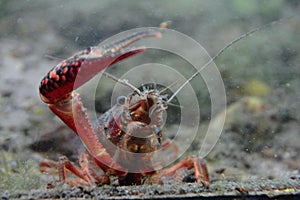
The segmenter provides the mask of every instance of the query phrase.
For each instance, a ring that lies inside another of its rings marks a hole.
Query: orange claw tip
[[[161,38],[162,36],[160,32],[159,32],[155,34],[156,39],[157,38]]]
[[[162,36],[161,32],[156,30],[151,30],[151,28],[148,32],[148,33],[145,34],[146,37],[149,36],[147,37],[151,36],[149,37],[161,38]]]
[[[172,22],[169,20],[167,21],[163,21],[165,22],[160,23],[159,27],[162,28],[168,28]]]

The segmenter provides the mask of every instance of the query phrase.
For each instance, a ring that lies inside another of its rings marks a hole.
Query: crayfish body
[[[157,149],[173,148],[176,154],[176,147],[171,147],[173,145],[168,141],[162,141],[163,129],[165,115],[164,114],[167,107],[167,103],[166,96],[161,94],[157,89],[146,89],[143,91],[135,90],[131,95],[118,97],[117,104],[99,118],[96,128],[92,126],[86,110],[83,106],[79,94],[73,91],[88,81],[99,72],[119,61],[144,51],[144,48],[131,49],[127,47],[138,40],[147,37],[161,37],[161,33],[152,29],[145,31],[136,32],[110,44],[97,47],[91,47],[61,62],[48,72],[48,73],[42,80],[39,88],[41,98],[56,115],[77,134],[86,148],[87,152],[79,155],[79,168],[64,156],[60,157],[58,162],[45,159],[40,164],[42,172],[50,172],[57,169],[59,177],[59,181],[73,185],[84,185],[109,184],[111,175],[118,178],[120,184],[141,184],[147,181],[150,183],[163,183],[163,177],[173,177],[178,169],[194,169],[195,173],[196,181],[208,188],[209,180],[206,165],[202,159],[197,157],[189,157],[170,167],[165,169],[157,170],[158,166],[152,163],[151,158]],[[75,174],[76,178],[69,178],[67,173]]]

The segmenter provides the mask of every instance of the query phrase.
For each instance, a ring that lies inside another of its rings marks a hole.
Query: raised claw
[[[160,37],[160,32],[151,29],[133,33],[122,39],[103,46],[90,47],[83,51],[77,53],[71,57],[60,62],[59,64],[52,68],[42,80],[39,87],[41,99],[46,103],[51,104],[56,104],[59,102],[70,99],[70,93],[77,88],[89,80],[99,72],[108,67],[124,59],[144,51],[145,49],[142,47],[134,49],[126,48],[133,43],[145,37]]]

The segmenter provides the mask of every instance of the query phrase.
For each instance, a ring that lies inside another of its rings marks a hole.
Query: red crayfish
[[[78,53],[67,59],[62,61],[48,72],[41,82],[39,88],[41,98],[58,117],[77,134],[88,152],[79,154],[79,167],[72,163],[67,157],[63,156],[56,162],[45,158],[40,164],[42,171],[46,172],[54,169],[58,171],[59,180],[70,185],[86,185],[109,184],[111,181],[111,177],[116,177],[121,185],[151,183],[162,183],[164,177],[172,177],[180,169],[194,169],[195,178],[197,182],[207,187],[209,186],[209,178],[205,162],[202,159],[195,156],[190,156],[180,161],[173,166],[157,170],[157,166],[152,164],[151,159],[153,152],[160,148],[164,148],[169,145],[168,141],[162,141],[163,130],[162,132],[164,110],[166,110],[168,105],[166,96],[156,89],[146,89],[143,91],[136,89],[129,95],[119,97],[116,105],[102,115],[96,128],[92,126],[86,110],[81,102],[79,94],[73,91],[91,79],[98,73],[110,66],[127,58],[140,53],[146,50],[145,48],[129,48],[129,46],[137,41],[147,37],[161,37],[161,31],[150,30],[144,31],[136,32],[126,36],[120,40],[114,41],[107,45],[92,47]],[[128,170],[131,165],[135,165],[136,171]],[[69,178],[68,173],[75,175],[75,178]]]

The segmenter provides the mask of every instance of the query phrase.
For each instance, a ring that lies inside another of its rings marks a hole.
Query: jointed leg
[[[59,162],[52,161],[54,160],[45,159],[40,163],[41,171],[42,172],[53,173],[58,172],[59,178],[58,182],[63,182],[73,186],[78,185],[86,185],[105,184],[109,184],[110,182],[109,177],[103,173],[103,171],[98,167],[96,165],[87,153],[81,153],[79,159],[79,161],[80,167],[78,167],[71,162],[67,157],[63,156],[59,157]],[[67,173],[70,173],[76,176],[78,178],[72,178],[68,177]],[[100,174],[96,172],[95,166],[97,167],[97,171],[102,172],[101,176]]]
[[[208,188],[209,186],[209,178],[207,169],[206,164],[201,158],[193,157],[187,157],[187,158],[172,166],[166,169],[164,169],[157,174],[151,177],[150,181],[155,182],[162,182],[161,177],[166,177],[171,176],[175,174],[177,170],[179,170],[183,168],[185,168],[189,170],[193,168],[194,168],[195,172],[195,175],[197,182],[202,184],[203,186]]]

